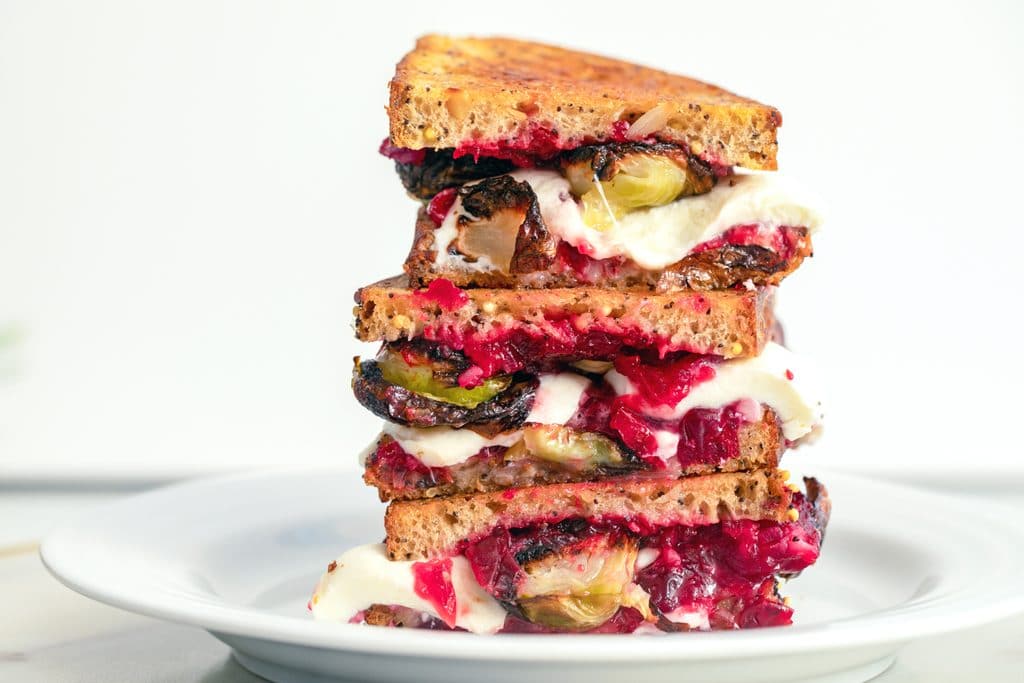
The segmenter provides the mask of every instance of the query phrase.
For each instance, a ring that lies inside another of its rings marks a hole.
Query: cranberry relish
[[[808,495],[794,494],[796,522],[729,520],[713,525],[644,529],[620,521],[571,519],[555,524],[542,524],[520,529],[497,528],[490,535],[467,544],[463,551],[479,584],[510,611],[502,632],[550,632],[562,630],[527,621],[520,607],[522,585],[529,579],[526,567],[532,562],[552,556],[574,556],[598,545],[615,550],[632,543],[640,549],[629,578],[649,596],[650,623],[663,631],[736,629],[791,624],[793,610],[777,592],[777,579],[794,577],[817,560],[829,514],[828,496],[815,480],[807,480]],[[435,603],[443,619],[454,611],[450,601],[450,558],[416,564],[416,593]],[[635,606],[621,607],[602,624],[584,631],[597,633],[631,633],[647,620]],[[431,620],[431,629],[439,626]]]
[[[543,320],[543,326],[498,328],[488,332],[452,327],[429,327],[424,330],[424,339],[461,352],[478,368],[470,376],[477,381],[494,375],[534,368],[545,362],[584,360],[607,360],[627,352],[639,350],[653,350],[663,356],[673,353],[684,352],[702,354],[713,353],[715,349],[695,348],[623,324],[619,321],[611,322],[606,326],[598,321],[581,329],[572,316],[568,314]]]

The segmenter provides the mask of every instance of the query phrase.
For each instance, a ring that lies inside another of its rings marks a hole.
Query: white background
[[[0,2],[0,340],[0,478],[157,476],[280,462],[351,462],[378,427],[347,390],[352,356],[374,350],[353,341],[350,326],[351,294],[358,286],[398,271],[411,239],[414,205],[376,148],[386,132],[386,85],[395,63],[421,32],[499,33],[550,40],[700,77],[777,106],[783,113],[780,166],[821,195],[829,219],[813,260],[783,284],[781,312],[791,347],[816,359],[829,385],[828,429],[813,458],[864,468],[927,472],[1021,468],[1021,262],[1024,257],[1023,182],[1017,164],[1024,154],[1024,12],[1020,3],[799,3],[472,3],[468,5],[319,2]]]

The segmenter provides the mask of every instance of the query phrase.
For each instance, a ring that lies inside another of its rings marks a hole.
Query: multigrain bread
[[[535,144],[538,137],[558,150],[613,138],[617,132],[685,145],[694,154],[714,164],[769,170],[777,168],[776,130],[781,124],[781,115],[776,109],[700,81],[609,58],[548,45],[504,38],[459,38],[428,34],[400,61],[390,85],[390,139],[395,146],[413,149],[432,148],[485,149],[496,144],[519,150]]]
[[[625,475],[632,476],[650,476],[650,472],[639,460],[634,471],[580,471],[557,467],[542,460],[525,464],[520,461],[505,462],[500,455],[492,459],[461,463],[446,469],[450,479],[435,472],[417,479],[415,484],[411,486],[409,473],[389,471],[385,464],[377,464],[371,454],[363,478],[367,484],[377,488],[381,501],[402,500],[416,500],[461,494],[483,493],[530,486],[571,483],[589,480],[604,480]],[[705,475],[720,472],[735,472],[777,468],[785,447],[778,416],[769,408],[764,408],[760,421],[741,425],[738,435],[739,451],[738,456],[719,463],[699,463],[685,466],[679,476]],[[391,440],[389,436],[383,436],[382,440]]]
[[[409,290],[407,277],[399,276],[364,287],[356,292],[355,331],[360,341],[393,341],[434,335],[473,334],[485,336],[517,328],[538,335],[560,334],[558,325],[569,319],[577,330],[600,329],[613,334],[638,335],[657,340],[660,348],[718,355],[726,358],[755,356],[763,350],[773,323],[772,309],[773,287],[702,292],[684,290],[670,293],[583,287],[531,290],[509,289],[464,289],[464,301],[454,306],[438,301],[423,290]]]
[[[777,285],[800,266],[804,259],[813,255],[812,243],[807,228],[789,228],[793,241],[792,253],[784,256],[757,245],[724,245],[689,254],[679,261],[660,270],[646,270],[636,266],[619,265],[610,269],[599,268],[589,271],[586,266],[576,269],[569,267],[541,267],[533,271],[512,273],[504,270],[480,270],[469,264],[461,269],[454,266],[437,267],[435,236],[438,226],[428,215],[426,208],[420,208],[416,224],[413,243],[403,268],[414,287],[426,287],[433,279],[443,278],[460,287],[517,288],[565,288],[598,284],[603,287],[621,289],[645,289],[655,292],[668,292],[682,289],[703,290],[721,290],[746,282],[759,286]]]
[[[553,523],[572,518],[621,520],[652,527],[711,524],[730,519],[766,519],[784,521],[789,513],[793,492],[787,485],[787,474],[779,470],[761,470],[752,472],[715,474],[679,479],[638,479],[541,486],[472,495],[460,495],[425,500],[392,502],[385,513],[386,551],[391,560],[422,560],[457,552],[465,543],[483,537],[498,527],[519,528],[542,522]]]

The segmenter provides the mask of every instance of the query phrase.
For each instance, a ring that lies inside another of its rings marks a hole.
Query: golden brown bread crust
[[[571,518],[631,520],[656,527],[679,525],[713,524],[730,519],[767,519],[784,521],[792,501],[792,491],[786,486],[787,475],[778,470],[759,470],[754,472],[724,473],[668,480],[649,478],[541,486],[487,493],[391,503],[385,514],[386,550],[391,560],[422,560],[457,552],[463,543],[483,537],[499,526],[518,528],[542,522],[552,523]]]
[[[786,260],[761,247],[725,246],[691,254],[662,270],[648,271],[635,266],[618,268],[613,272],[601,273],[599,285],[606,288],[643,289],[661,293],[686,289],[705,291],[729,288],[747,281],[758,286],[777,285],[800,266],[804,259],[813,255],[812,241],[806,228],[791,228],[796,238],[793,254]],[[433,279],[444,278],[461,287],[514,288],[567,288],[594,285],[583,280],[571,269],[552,270],[548,268],[534,272],[519,274],[499,271],[480,271],[449,269],[438,270],[435,265],[436,251],[434,241],[437,226],[429,217],[425,208],[421,208],[416,223],[413,244],[403,268],[414,287],[426,287]]]
[[[726,358],[755,356],[763,350],[773,323],[772,308],[773,288],[697,292],[684,290],[670,293],[582,287],[535,290],[503,289],[466,289],[467,303],[453,310],[446,310],[415,290],[409,290],[407,277],[398,276],[362,288],[356,292],[355,327],[357,337],[362,341],[391,341],[421,337],[425,330],[443,329],[484,335],[502,330],[522,328],[540,335],[555,334],[552,322],[570,318],[577,329],[601,328],[610,332],[641,333],[666,340],[671,349],[718,355]]]
[[[461,494],[485,493],[511,488],[577,482],[587,478],[585,474],[554,468],[544,468],[539,466],[531,470],[532,476],[526,479],[519,471],[511,483],[505,481],[491,469],[486,477],[474,476],[464,478],[454,477],[452,481],[425,488],[396,487],[393,479],[371,466],[365,470],[363,477],[365,484],[377,488],[381,501],[426,499]],[[693,464],[684,469],[680,476],[704,475],[719,472],[735,472],[777,468],[785,447],[778,416],[769,408],[764,408],[761,421],[742,425],[739,432],[739,455],[716,466],[709,464]],[[621,475],[621,473],[589,478],[609,480]],[[633,476],[644,476],[642,471]]]
[[[651,110],[665,124],[654,133],[659,140],[685,145],[696,155],[712,163],[766,170],[777,169],[776,129],[781,125],[781,115],[776,109],[700,81],[609,58],[538,43],[502,38],[458,38],[428,34],[400,61],[390,85],[390,138],[394,145],[407,148],[458,148],[469,144],[512,139],[533,134],[537,128],[553,131],[561,148],[572,148],[584,143],[609,139],[618,121],[632,123]]]

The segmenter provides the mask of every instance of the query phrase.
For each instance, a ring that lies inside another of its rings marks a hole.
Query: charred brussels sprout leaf
[[[541,216],[537,197],[528,183],[515,180],[511,175],[502,175],[459,188],[459,195],[464,213],[457,221],[458,235],[454,243],[458,252],[474,262],[485,260],[502,272],[513,273],[527,273],[545,269],[553,262],[557,241],[548,231]]]
[[[484,157],[477,159],[470,155],[454,159],[451,150],[426,150],[421,164],[412,164],[395,161],[395,166],[402,182],[408,192],[419,199],[427,200],[446,188],[459,186],[472,181],[507,173],[514,169],[514,165],[508,161]]]

